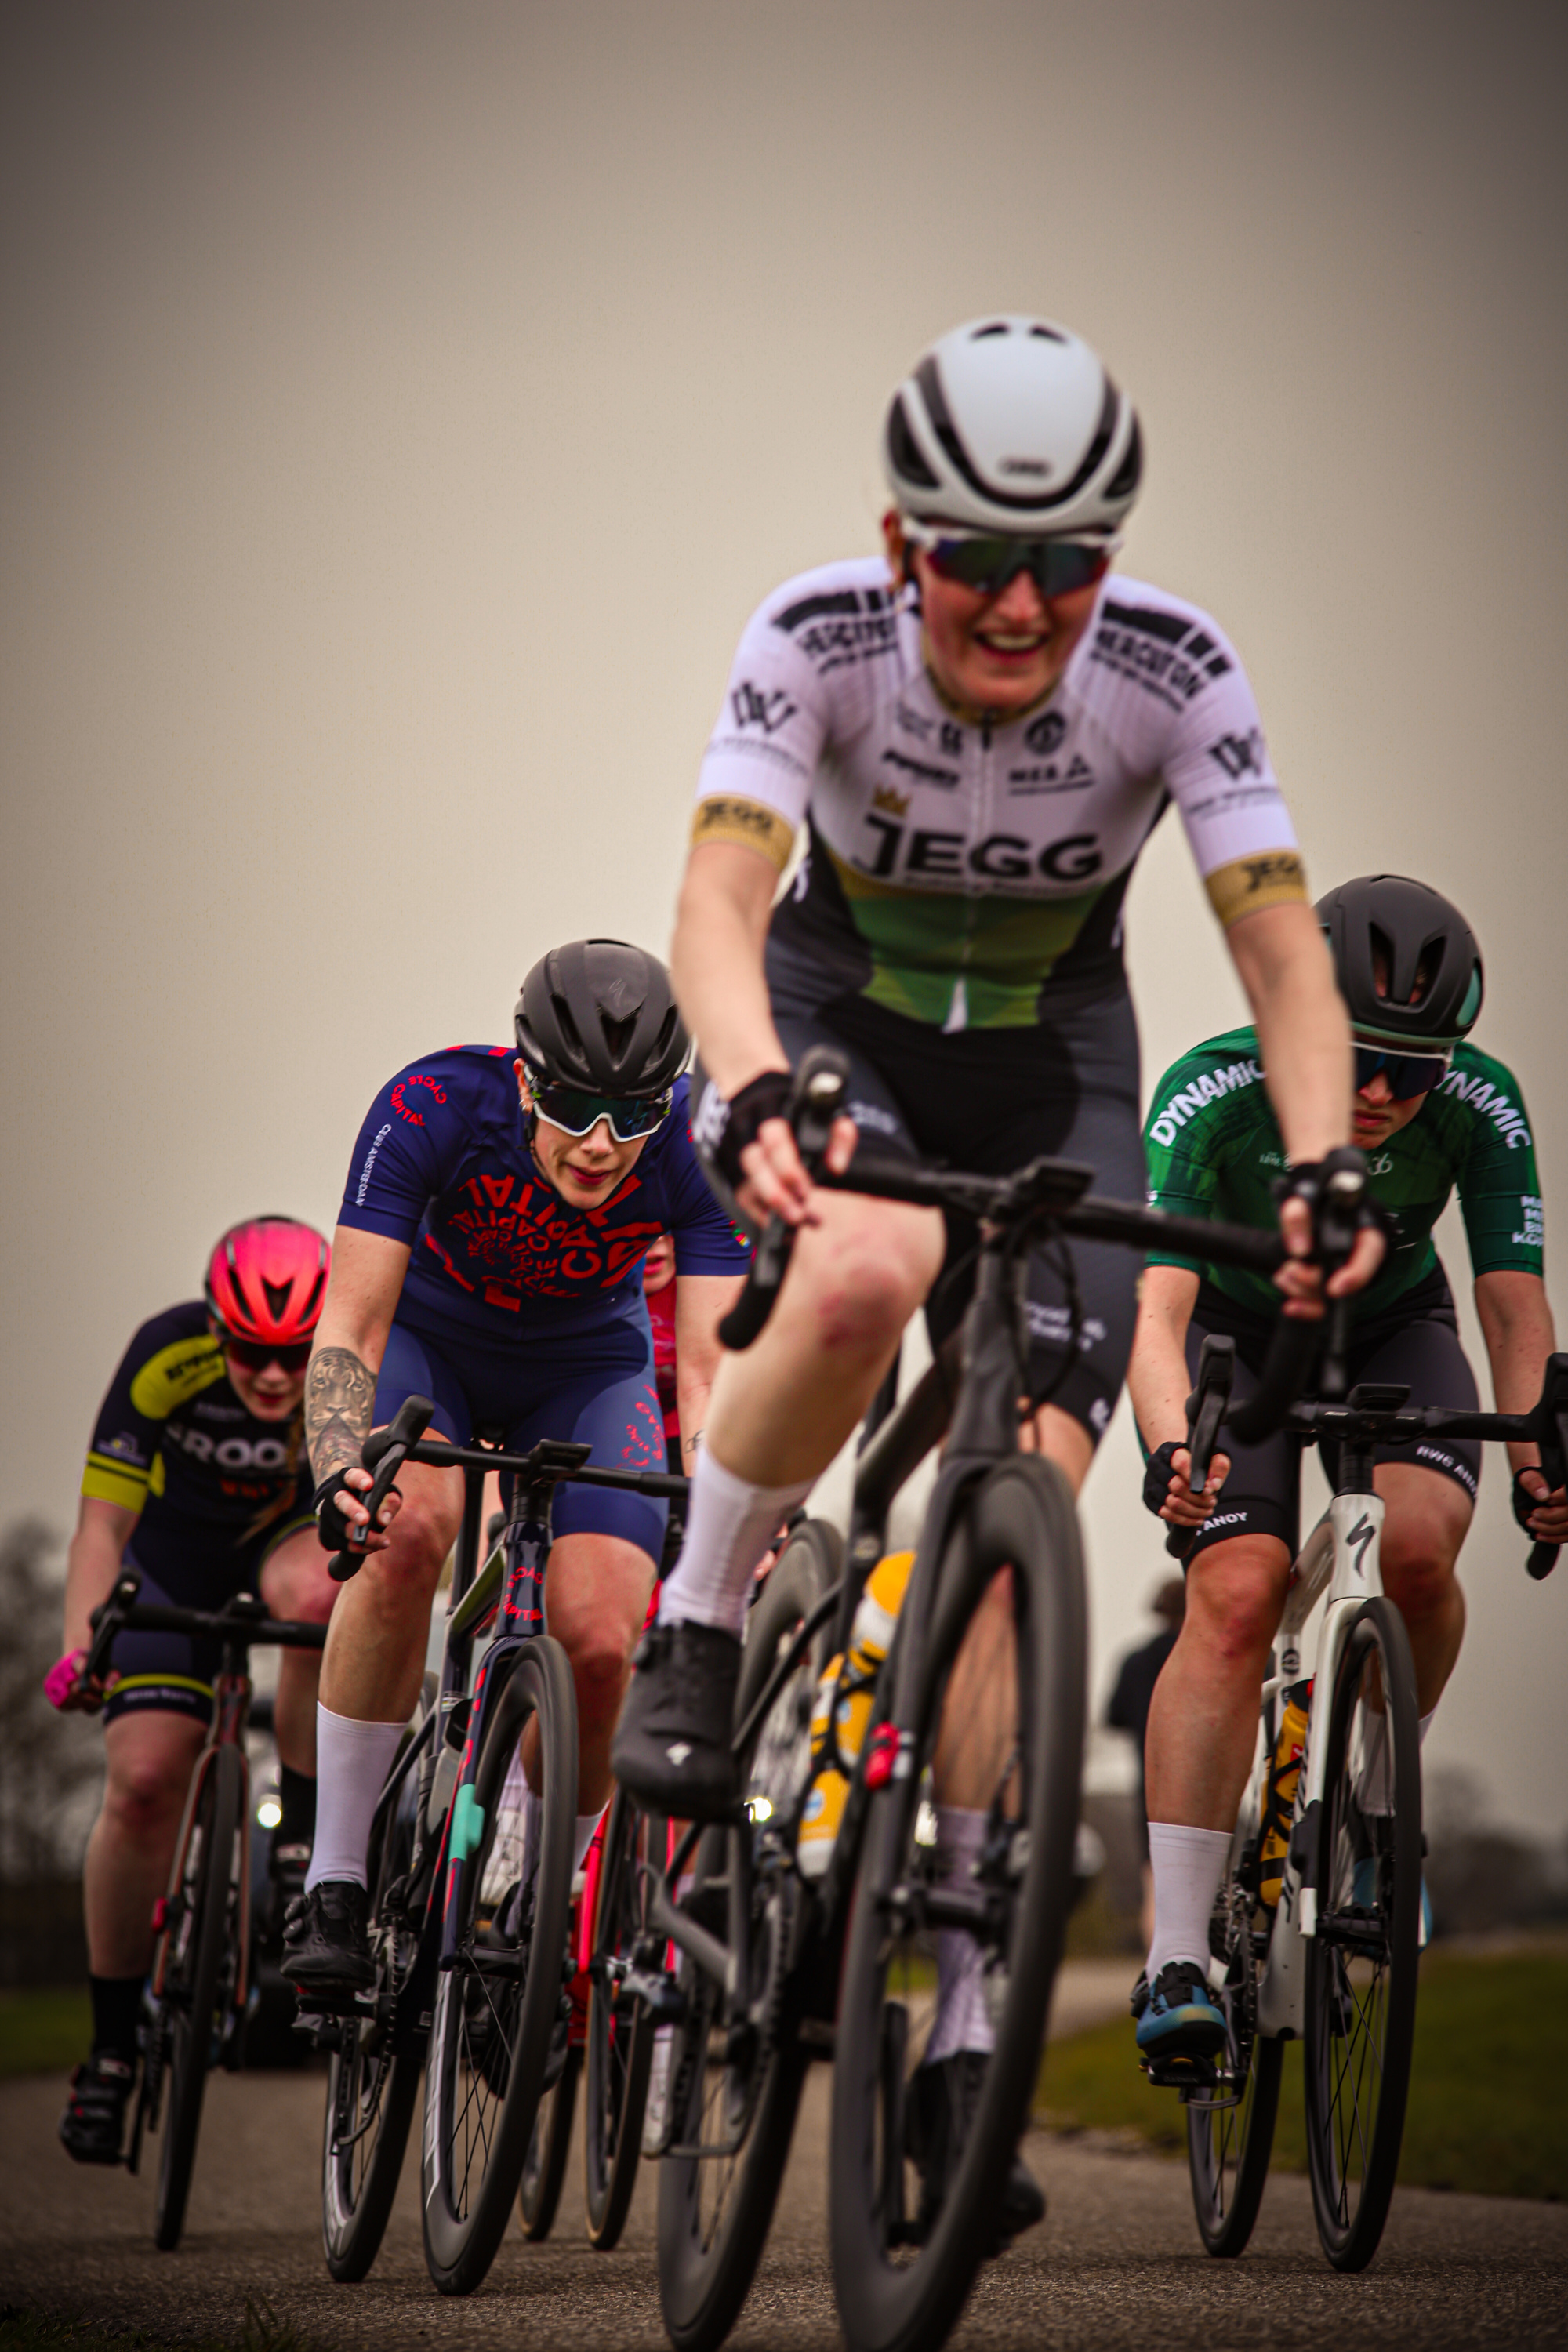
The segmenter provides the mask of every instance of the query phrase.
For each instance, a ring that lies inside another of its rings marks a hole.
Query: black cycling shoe
[[[988,2061],[984,2054],[961,2051],[943,2060],[919,2069],[907,2087],[906,2148],[921,2175],[921,2197],[914,2233],[923,2243],[932,2231],[967,2142]],[[1045,2218],[1046,2195],[1016,2153],[1005,2179],[996,2225],[996,2250]]]
[[[70,2097],[58,2126],[58,2138],[75,2161],[92,2164],[117,2164],[121,2161],[125,2114],[135,2083],[135,2063],[110,2052],[95,2051],[72,2074]]]
[[[742,1653],[741,1642],[724,1631],[691,1622],[656,1624],[643,1636],[633,1657],[634,1673],[612,1747],[611,1766],[615,1778],[647,1809],[682,1819],[706,1822],[727,1819],[738,1804],[738,1784],[731,1746]]]
[[[373,1988],[376,1979],[367,1935],[368,1898],[365,1888],[355,1882],[324,1880],[289,1904],[284,1925],[282,1974],[301,1994],[315,1997],[354,1994]]]

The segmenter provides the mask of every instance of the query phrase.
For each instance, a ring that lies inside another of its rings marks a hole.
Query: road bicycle
[[[79,1675],[79,1688],[89,1689],[110,1670],[113,1644],[122,1632],[163,1632],[217,1642],[220,1652],[208,1732],[193,1770],[166,1893],[153,1908],[155,1944],[146,1998],[145,2050],[127,2161],[131,2172],[139,2170],[143,2132],[162,2130],[153,2235],[160,2250],[173,2250],[180,2241],[195,2154],[207,2072],[216,2064],[234,2072],[244,2063],[244,2035],[253,1995],[249,1770],[245,1737],[252,1693],[247,1652],[258,1645],[321,1650],[325,1626],[271,1618],[258,1596],[238,1592],[216,1612],[141,1601],[142,1574],[128,1570],[92,1614],[93,1639]]]
[[[1385,1509],[1373,1485],[1373,1449],[1438,1435],[1534,1442],[1552,1487],[1563,1485],[1568,1456],[1568,1354],[1550,1358],[1540,1401],[1526,1415],[1408,1406],[1405,1386],[1360,1384],[1342,1401],[1298,1403],[1282,1425],[1308,1442],[1328,1437],[1340,1444],[1334,1497],[1295,1560],[1262,1695],[1258,1750],[1211,1925],[1211,1981],[1227,2021],[1226,2048],[1181,2089],[1187,2109],[1189,2162],[1198,2231],[1211,2254],[1239,2255],[1256,2221],[1270,2158],[1286,2040],[1303,2041],[1309,2158],[1317,2228],[1325,2254],[1337,2270],[1359,2272],[1377,2251],[1397,2172],[1410,2073],[1422,1929],[1422,1809],[1415,1671],[1403,1617],[1382,1590],[1379,1545]],[[1228,1420],[1235,1342],[1206,1336],[1189,1412],[1193,1492],[1201,1492],[1220,1426]],[[1285,1708],[1293,1699],[1307,1714],[1277,1900],[1265,1903],[1265,1831]],[[1302,1684],[1302,1645],[1309,1618],[1326,1594],[1309,1686]],[[1549,1574],[1556,1549],[1538,1542],[1529,1557],[1531,1576]]]
[[[385,2231],[424,2069],[421,2203],[426,2267],[441,2292],[468,2293],[484,2278],[503,2235],[529,2154],[558,2027],[567,2024],[574,1963],[567,1933],[577,1792],[575,1696],[566,1652],[546,1631],[544,1588],[552,1491],[564,1479],[684,1498],[688,1482],[669,1474],[588,1467],[586,1445],[543,1440],[524,1455],[508,1454],[485,1431],[467,1448],[423,1438],[435,1407],[414,1397],[363,1448],[375,1480],[366,1498],[373,1520],[404,1460],[463,1470],[466,1487],[439,1670],[432,1673],[376,1805],[368,1849],[369,1933],[377,1981],[369,1991],[328,2011],[310,1996],[312,2037],[331,2052],[321,2162],[323,2235],[329,2271],[342,2282],[365,2277]],[[480,1566],[484,1477],[492,1471],[515,1481],[503,1536]],[[521,1751],[538,1789],[534,1806],[514,1765]]]
[[[979,1222],[978,1270],[958,1369],[941,1357],[860,1453],[846,1558],[832,1529],[809,1519],[794,1529],[752,1613],[743,1654],[733,1747],[744,1803],[732,1822],[687,1831],[664,1871],[643,1865],[647,1928],[626,1981],[675,2028],[658,2198],[658,2273],[664,2324],[679,2352],[712,2352],[737,2316],[760,2259],[810,2058],[834,2054],[829,2189],[831,2263],[840,2320],[852,2352],[928,2352],[946,2337],[983,2261],[999,2246],[995,2217],[1032,2098],[1072,1885],[1085,1708],[1086,1607],[1076,1512],[1067,1481],[1053,1463],[1019,1450],[1020,1400],[1028,1394],[1025,1293],[1030,1246],[1072,1235],[1177,1250],[1194,1245],[1266,1272],[1280,1263],[1277,1238],[1088,1196],[1092,1170],[1046,1159],[1003,1179],[941,1171],[861,1150],[837,1187],[957,1211]],[[948,1440],[826,1873],[809,1881],[795,1867],[796,1843],[814,1777],[810,1721],[827,1658],[844,1653],[863,1586],[880,1556],[893,1496],[946,1429]],[[933,2018],[938,1937],[957,1929],[973,1939],[994,2048],[982,2059],[963,2151],[934,2211],[910,2156],[919,2145],[920,2066]],[[966,1877],[939,1869],[936,1772],[954,1683],[977,1696],[973,1643],[993,1652],[983,1703],[967,1707],[969,1806],[985,1816],[982,1852]],[[816,1167],[844,1097],[844,1063],[818,1048],[801,1064],[792,1114],[806,1164]],[[728,1344],[745,1344],[765,1319],[788,1264],[789,1235],[774,1220],[763,1233],[744,1293],[721,1331]],[[1293,1391],[1294,1367],[1281,1350],[1252,1412],[1259,1434]]]
[[[647,1890],[648,1870],[664,1868],[675,1845],[669,1823],[646,1813],[627,1791],[617,1790],[588,1850],[573,1927],[573,2015],[564,2067],[553,2090],[542,2103],[518,2200],[524,2233],[534,2242],[546,2237],[552,2224],[563,2186],[579,2089],[584,2100],[584,2215],[589,2243],[607,2252],[620,2241],[639,2166],[643,2122],[659,2020],[633,1957],[648,1934]]]

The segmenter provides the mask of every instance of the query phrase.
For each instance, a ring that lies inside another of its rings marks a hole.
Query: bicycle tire
[[[1186,2109],[1189,2173],[1198,2231],[1209,2254],[1232,2259],[1243,2252],[1256,2223],[1270,2161],[1283,2067],[1283,2042],[1257,2033],[1258,1964],[1256,1884],[1237,1874],[1235,1858],[1256,1832],[1249,1818],[1237,1831],[1228,1871],[1216,1901],[1210,1939],[1215,1957],[1226,1962],[1226,1979],[1217,1998],[1226,2020],[1226,2041],[1219,2068],[1218,2098],[1189,2097]]]
[[[616,1790],[605,1828],[597,1882],[584,2064],[584,2204],[588,2238],[598,2251],[610,2252],[620,2238],[637,2177],[654,2042],[653,2029],[642,2003],[623,1994],[620,1982],[644,1934],[647,1899],[637,1864],[645,1858],[662,1869],[667,1845],[664,1818],[647,1815],[626,1790]]]
[[[422,2172],[422,2211],[426,2263],[433,2282],[445,2294],[470,2293],[486,2275],[505,2232],[532,2135],[551,2042],[563,1995],[577,1786],[577,1728],[574,1685],[565,1651],[550,1636],[538,1636],[517,1654],[487,1727],[473,1790],[481,1827],[464,1875],[457,1966],[438,1975],[426,2055]],[[498,1846],[499,1799],[529,1719],[539,1726],[540,1828],[538,1865],[515,1917],[508,1918],[513,1887],[483,1900],[487,1868]],[[521,1979],[482,1969],[476,1961],[476,1936],[491,1963],[526,1958]]]
[[[197,2143],[205,2082],[222,2024],[219,2002],[231,2001],[238,1955],[238,1912],[236,1846],[241,1832],[244,1772],[238,1749],[224,1744],[212,1752],[176,1866],[174,1894],[180,1906],[163,1978],[163,2000],[168,2021],[167,2090],[155,2206],[154,2244],[163,2252],[175,2249],[181,2238]]]
[[[1317,1927],[1306,1951],[1304,2053],[1309,2162],[1320,2241],[1331,2263],[1342,2272],[1360,2271],[1374,2254],[1386,2220],[1397,2170],[1409,2081],[1416,2001],[1421,1895],[1421,1801],[1415,1681],[1406,1630],[1395,1604],[1382,1596],[1364,1601],[1353,1619],[1337,1664],[1326,1722],[1325,1771],[1316,1854]],[[1381,1752],[1390,1777],[1388,1812],[1363,1805],[1366,1769]]]
[[[717,1987],[690,1959],[682,1959],[679,1979],[689,2011],[673,2032],[669,2077],[675,2147],[660,2160],[658,2208],[658,2266],[662,2316],[676,2352],[716,2352],[740,2312],[755,2274],[783,2175],[807,2063],[781,2004],[793,1927],[794,1874],[779,1871],[753,1900],[753,1978],[746,2000],[763,2017],[712,2049],[720,2032]],[[840,1554],[837,1534],[822,1522],[805,1521],[794,1532],[772,1570],[751,1617],[737,1698],[737,1725],[761,1696],[784,1646],[837,1577]],[[825,1627],[781,1692],[742,1764],[742,1787],[751,1790],[756,1757],[802,1796],[809,1775],[809,1717],[829,1638]],[[703,1881],[727,1878],[742,1831],[705,1831],[695,1857],[693,1895],[700,1904]],[[769,1801],[782,1817],[790,1796],[776,1780]],[[681,2155],[680,2147],[729,2149],[724,2156]]]
[[[416,2047],[397,2047],[394,2021],[379,2014],[382,1999],[396,2000],[416,1958],[419,1926],[383,1916],[383,1896],[411,1867],[416,1822],[418,1772],[409,1771],[395,1805],[374,1834],[368,1856],[370,1940],[376,1965],[377,2015],[369,2019],[344,2019],[340,2046],[330,2056],[322,2147],[322,2234],[328,2270],[337,2283],[358,2283],[367,2275],[378,2252],[394,2202],[418,2091],[422,2052]]]
[[[548,2237],[555,2217],[565,2174],[574,2122],[582,2053],[576,2045],[569,2045],[560,2078],[540,2101],[519,2188],[518,2210],[523,2235],[535,2243]]]
[[[1051,1991],[1072,1898],[1087,1681],[1086,1601],[1077,1517],[1065,1476],[1043,1457],[1017,1455],[994,1466],[970,1490],[949,1538],[909,1729],[915,1733],[913,1769],[870,1794],[840,1987],[830,2135],[830,2260],[840,2323],[851,2352],[935,2352],[955,2322],[983,2261],[998,2248],[995,2220],[1037,2079]],[[992,1830],[981,1867],[989,1873],[993,2051],[980,2078],[963,2145],[939,2208],[923,2227],[907,2220],[906,2084],[913,2084],[911,2023],[930,1996],[931,1937],[921,1927],[921,1882],[930,1888],[936,1825],[924,1788],[937,1741],[951,1668],[997,1573],[1010,1569],[1018,1696],[1011,1751],[996,1740]]]

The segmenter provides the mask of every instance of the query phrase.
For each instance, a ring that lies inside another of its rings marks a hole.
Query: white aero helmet
[[[884,435],[884,463],[896,504],[910,520],[976,530],[1024,534],[1114,534],[1136,498],[1142,473],[1142,443],[1136,414],[1092,350],[1072,332],[1040,318],[1013,315],[976,320],[950,331],[929,349],[892,399]]]

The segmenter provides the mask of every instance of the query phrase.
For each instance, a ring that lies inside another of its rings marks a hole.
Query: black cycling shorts
[[[221,1648],[217,1641],[176,1633],[127,1631],[119,1634],[110,1663],[121,1677],[101,1711],[106,1723],[126,1714],[158,1710],[187,1716],[205,1726],[210,1719]],[[216,1543],[182,1559],[166,1546],[156,1555],[156,1567],[140,1553],[135,1531],[123,1555],[122,1566],[142,1574],[141,1602],[150,1606],[171,1606],[216,1612],[237,1591],[259,1591],[263,1568],[281,1544],[308,1528],[314,1536],[314,1516],[295,1511],[247,1544],[229,1548]]]
[[[1363,1332],[1353,1332],[1348,1361],[1349,1381],[1406,1385],[1412,1404],[1474,1411],[1479,1403],[1475,1377],[1458,1342],[1456,1317],[1446,1280],[1439,1275],[1402,1303],[1404,1313],[1382,1316]],[[1185,1564],[1203,1549],[1235,1537],[1256,1533],[1278,1538],[1293,1558],[1300,1547],[1300,1485],[1304,1440],[1279,1432],[1254,1445],[1235,1444],[1221,1433],[1232,1465],[1212,1517],[1195,1533]],[[1237,1344],[1236,1397],[1252,1394],[1267,1347],[1268,1326],[1238,1311],[1214,1288],[1203,1284],[1187,1335],[1187,1360],[1194,1382],[1203,1339],[1209,1332],[1234,1338]],[[1373,1448],[1373,1462],[1405,1462],[1454,1480],[1473,1502],[1479,1490],[1482,1442],[1446,1437]],[[1320,1440],[1324,1469],[1332,1487],[1338,1472],[1338,1442]]]
[[[1094,1191],[1140,1203],[1146,1195],[1146,1174],[1139,1112],[1139,1049],[1131,1002],[1125,990],[1059,1012],[1030,1027],[965,1030],[949,1034],[850,994],[815,1007],[792,995],[780,972],[771,972],[774,1022],[793,1064],[816,1043],[845,1052],[850,1064],[849,1110],[869,1147],[980,1173],[1006,1174],[1041,1154],[1063,1157],[1094,1167]],[[1073,1241],[1070,1252],[1082,1308],[1074,1360],[1066,1365],[1072,1320],[1058,1244],[1032,1254],[1028,1292],[1030,1385],[1079,1420],[1097,1443],[1109,1423],[1126,1370],[1136,1312],[1137,1253],[1115,1245]],[[949,1215],[946,1260],[925,1309],[933,1348],[957,1328],[973,1287],[975,1229],[972,1220]]]

